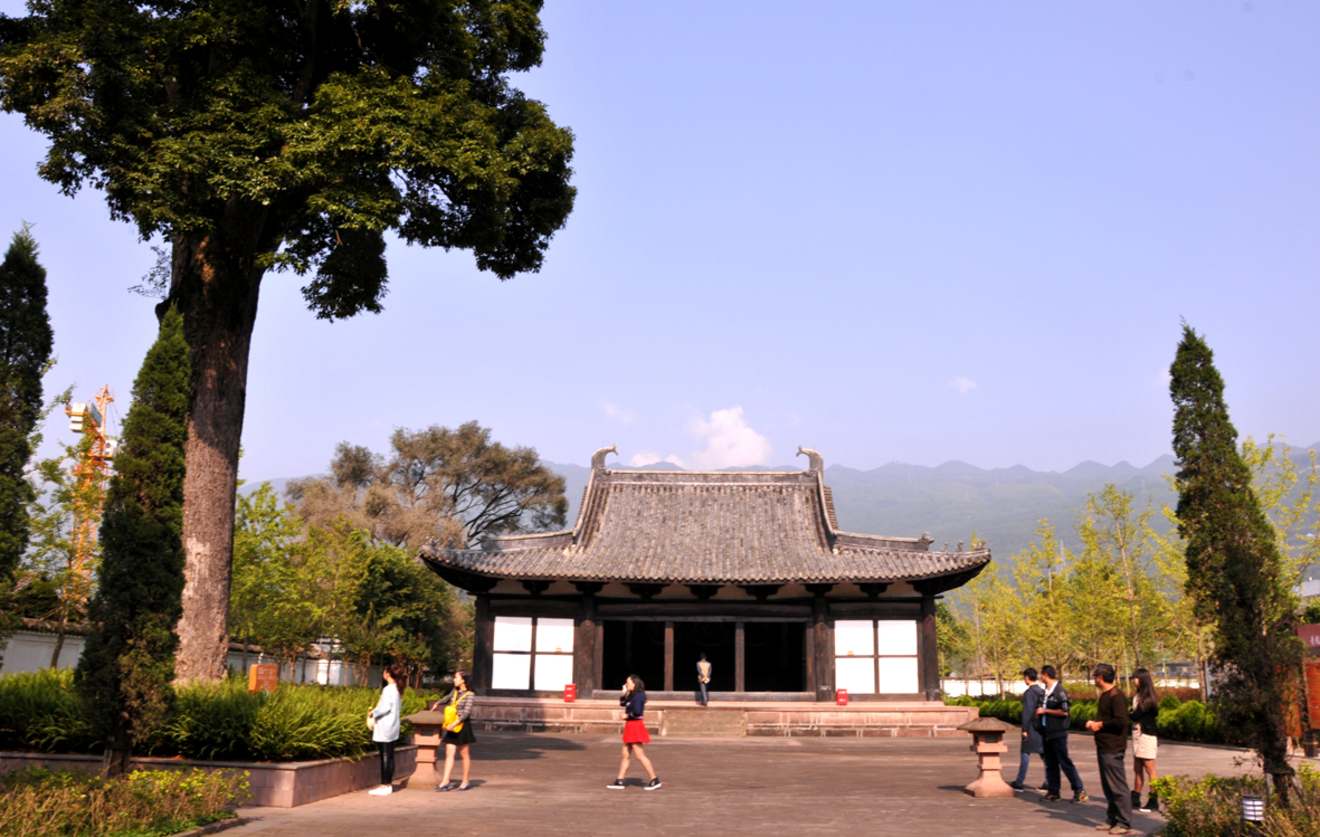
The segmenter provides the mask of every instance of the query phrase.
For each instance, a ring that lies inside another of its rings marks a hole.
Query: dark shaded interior
[[[806,690],[805,665],[805,624],[800,622],[746,622],[744,626],[745,690],[751,692],[800,692]]]
[[[664,686],[664,621],[603,621],[604,642],[601,689],[608,693],[621,689],[627,676],[635,675],[643,679],[647,691],[662,691]]]
[[[744,687],[747,692],[801,692],[806,690],[805,625],[800,622],[745,622],[744,626],[745,660]],[[664,621],[609,621],[603,622],[604,641],[602,690],[618,690],[630,673],[642,677],[649,692],[664,689]],[[697,688],[696,663],[704,652],[712,666],[711,692],[731,692],[735,690],[735,624],[731,622],[699,622],[675,621],[674,626],[674,691],[695,692]]]
[[[735,624],[730,622],[674,622],[674,691],[695,693],[698,685],[696,665],[703,652],[712,665],[710,691],[735,691]]]

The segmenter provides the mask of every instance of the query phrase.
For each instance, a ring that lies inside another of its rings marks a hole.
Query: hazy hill
[[[946,540],[952,549],[959,541],[969,542],[972,532],[986,541],[995,554],[1005,558],[1027,547],[1040,519],[1048,518],[1070,550],[1081,546],[1074,529],[1075,511],[1083,507],[1087,493],[1099,492],[1110,481],[1135,495],[1138,506],[1153,502],[1158,514],[1160,504],[1177,502],[1162,475],[1172,471],[1172,456],[1164,456],[1139,469],[1123,461],[1111,467],[1088,461],[1062,473],[1033,471],[1023,466],[989,470],[956,461],[932,467],[892,463],[866,472],[837,464],[826,467],[825,481],[832,489],[840,527],[846,531],[914,538],[928,531],[939,547]],[[568,517],[569,526],[575,520],[590,469],[579,465],[545,462],[548,467],[565,478],[570,507]],[[801,470],[801,464],[755,469],[760,470]],[[674,471],[674,465],[650,466]]]
[[[1123,461],[1110,467],[1088,460],[1064,472],[1038,472],[1022,466],[988,470],[955,460],[935,467],[891,463],[865,472],[838,464],[826,467],[825,481],[832,489],[840,527],[847,531],[914,538],[927,531],[937,544],[969,542],[972,532],[986,541],[994,554],[1003,560],[1025,548],[1033,539],[1033,533],[1042,518],[1049,519],[1068,549],[1081,548],[1075,529],[1076,514],[1084,505],[1087,494],[1100,492],[1108,482],[1134,494],[1138,509],[1150,501],[1155,511],[1152,521],[1162,532],[1167,528],[1159,511],[1160,505],[1177,503],[1164,475],[1173,472],[1173,458],[1167,454],[1140,468]],[[581,465],[545,462],[546,466],[565,478],[569,503],[567,526],[574,525],[590,469]],[[801,470],[800,462],[753,470]],[[282,492],[289,478],[270,480],[276,490]],[[663,462],[642,470],[672,470],[676,467]],[[1293,450],[1295,459],[1307,457],[1307,447]],[[240,491],[254,491],[257,482],[247,482]],[[611,461],[610,468],[627,468]]]

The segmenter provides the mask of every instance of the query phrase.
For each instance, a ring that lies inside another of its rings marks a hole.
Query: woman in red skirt
[[[661,788],[661,783],[644,751],[644,744],[651,742],[643,718],[646,699],[643,680],[635,675],[631,675],[626,680],[619,703],[624,707],[626,721],[623,737],[622,761],[617,779],[606,787],[610,789],[621,789],[625,787],[624,778],[629,767],[631,758],[635,754],[651,779],[644,787],[645,790],[655,790]]]

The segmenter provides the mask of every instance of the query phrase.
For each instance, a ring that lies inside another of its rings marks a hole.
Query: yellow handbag
[[[451,731],[456,733],[462,730],[463,724],[458,720],[456,704],[460,697],[456,692],[450,702],[445,706],[443,714],[444,726],[448,728],[453,725]]]

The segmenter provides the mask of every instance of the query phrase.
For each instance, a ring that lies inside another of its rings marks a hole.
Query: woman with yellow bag
[[[449,695],[437,702],[437,706],[443,706],[444,719],[441,740],[445,747],[445,765],[442,782],[435,787],[438,792],[452,790],[465,791],[469,789],[470,758],[469,747],[476,740],[471,728],[470,718],[475,696],[467,687],[467,671],[455,671],[453,679],[453,690]],[[456,750],[462,759],[462,783],[456,788],[452,787],[450,780]]]

